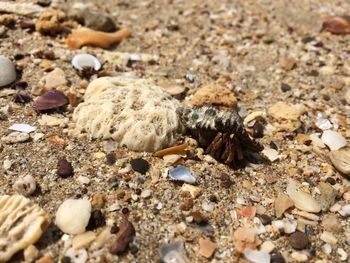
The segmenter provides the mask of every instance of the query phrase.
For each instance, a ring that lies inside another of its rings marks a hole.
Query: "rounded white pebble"
[[[56,213],[56,219],[55,223],[60,229],[62,231],[67,234],[79,234],[84,232],[89,220],[91,213],[91,204],[88,200],[80,199],[67,199],[61,204]]]
[[[16,72],[15,67],[11,60],[3,56],[0,56],[0,87],[6,86],[10,84],[16,80]]]

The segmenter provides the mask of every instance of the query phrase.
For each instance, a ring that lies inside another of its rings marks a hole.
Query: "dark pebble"
[[[131,254],[135,254],[139,251],[138,247],[134,245],[130,245],[129,248]]]
[[[291,90],[292,88],[289,84],[283,83],[282,82],[281,87],[282,92],[286,92]]]
[[[187,73],[185,77],[187,81],[190,81],[188,82],[193,83],[195,81],[194,77],[191,73]]]
[[[149,169],[149,163],[145,160],[141,158],[135,158],[137,159],[132,159],[130,162],[131,165],[133,170],[142,174],[146,174],[146,173]]]
[[[129,214],[130,211],[129,210],[127,207],[125,207],[121,210],[122,214],[127,215],[125,214]]]
[[[302,38],[302,42],[306,44],[307,43],[311,42],[315,40],[315,37],[313,36],[305,36]]]
[[[229,175],[225,173],[223,173],[220,178],[221,182],[221,185],[225,188],[230,188],[234,183],[231,179]]]
[[[260,121],[256,121],[253,126],[253,135],[252,133],[253,138],[262,138],[264,135],[264,126],[262,122]]]
[[[12,98],[12,101],[19,104],[24,104],[28,103],[33,99],[28,94],[24,92],[19,92],[21,93],[14,94]]]
[[[331,177],[327,177],[326,181],[330,184],[333,185],[337,184],[336,183],[336,180],[335,179]]]
[[[276,252],[276,253],[271,254],[271,261],[269,262],[274,263],[284,263],[286,262],[284,258],[280,252]]]
[[[139,195],[143,192],[142,191],[140,188],[136,188],[138,189],[135,189],[135,193],[138,195]]]
[[[71,164],[71,163],[64,159],[60,160],[59,159],[58,164],[57,173],[60,177],[65,178],[69,177],[73,175],[73,168]]]
[[[271,217],[265,214],[261,215],[259,217],[263,225],[267,225],[271,224],[272,220]]]
[[[111,228],[110,231],[111,234],[115,234],[119,231],[119,227],[114,223]]]
[[[61,263],[71,263],[71,258],[66,256],[65,256],[61,259]]]
[[[190,215],[191,216],[192,216],[195,223],[200,224],[207,223],[208,219],[204,216],[198,211],[193,211],[195,212],[191,212]]]
[[[93,230],[103,226],[106,224],[106,220],[105,215],[100,211],[102,210],[93,210],[91,214],[88,225],[87,226],[87,230]]]
[[[309,240],[306,234],[298,231],[289,236],[288,239],[291,246],[295,249],[301,250],[306,248],[309,242]]]
[[[116,160],[116,157],[114,152],[110,153],[109,152],[106,156],[107,164],[111,166],[115,164]]]
[[[16,89],[23,89],[23,90],[27,88],[28,87],[28,83],[25,81],[20,81],[16,83],[15,86]]]

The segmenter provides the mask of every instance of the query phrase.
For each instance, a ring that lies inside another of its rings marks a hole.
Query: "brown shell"
[[[33,103],[33,108],[37,111],[44,111],[48,110],[57,109],[68,104],[68,99],[66,95],[61,91],[57,90],[50,90],[45,93],[36,99]]]

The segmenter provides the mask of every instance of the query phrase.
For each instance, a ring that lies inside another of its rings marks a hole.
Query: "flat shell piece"
[[[172,243],[171,243],[161,246],[159,250],[160,256],[163,262],[168,263],[175,263],[173,262],[182,263],[188,263],[190,262],[186,255],[186,252],[184,248],[184,244],[183,241],[176,241]]]
[[[169,170],[168,173],[170,178],[175,181],[183,181],[190,184],[194,184],[196,180],[196,179],[192,174],[185,166],[180,165],[176,167]]]
[[[346,151],[338,150],[336,151],[331,151],[329,156],[332,163],[337,170],[346,175],[350,175],[350,151]]]
[[[49,216],[37,205],[33,203],[28,199],[19,195],[5,195],[0,197],[0,262],[4,262],[9,261],[14,254],[34,243],[39,239],[49,224],[50,220]]]
[[[10,126],[9,129],[12,130],[20,132],[28,133],[32,132],[36,130],[36,128],[30,125],[26,124],[14,124]]]

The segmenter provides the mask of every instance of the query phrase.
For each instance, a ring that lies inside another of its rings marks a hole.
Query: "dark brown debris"
[[[45,93],[36,99],[33,103],[33,108],[37,111],[45,111],[50,110],[57,109],[64,106],[68,104],[68,99],[66,95],[61,91],[57,90],[50,90]]]
[[[118,233],[116,235],[115,239],[112,243],[109,249],[110,253],[117,255],[121,254],[126,251],[128,247],[130,242],[132,242],[133,238],[135,235],[135,229],[133,225],[128,219],[128,212],[127,214],[123,214],[123,216]]]
[[[345,15],[343,16],[335,16],[329,17],[323,22],[321,31],[327,31],[334,34],[349,34],[350,32],[350,16]]]

